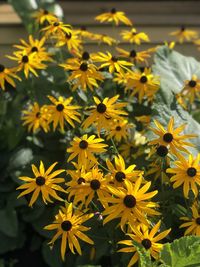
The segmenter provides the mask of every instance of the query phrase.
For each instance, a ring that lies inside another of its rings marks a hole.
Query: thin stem
[[[114,148],[116,154],[119,154],[118,150],[115,144],[113,139],[111,137],[111,141]]]

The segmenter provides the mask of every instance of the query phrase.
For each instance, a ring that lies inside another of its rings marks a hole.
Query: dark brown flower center
[[[172,142],[173,138],[173,135],[170,133],[165,133],[163,136],[163,141],[167,142],[168,143]]]
[[[80,70],[83,71],[87,71],[88,69],[88,64],[86,63],[82,63],[80,66]]]
[[[43,13],[44,15],[48,15],[50,13],[46,10],[44,10]]]
[[[194,167],[189,167],[187,170],[187,175],[191,177],[194,177],[196,175],[197,171]]]
[[[54,22],[53,25],[55,27],[59,26],[61,24],[58,22]]]
[[[156,153],[157,151],[157,155],[161,157],[165,157],[168,153],[168,148],[165,146],[162,145],[158,147]]]
[[[181,32],[184,32],[185,30],[185,26],[181,26]]]
[[[80,26],[82,27],[80,28],[82,31],[86,31],[88,29],[84,26]]]
[[[196,85],[197,84],[195,80],[190,80],[188,84],[190,86],[188,87],[194,88]]]
[[[40,118],[41,117],[41,113],[39,112],[37,112],[35,116],[37,117],[35,118]]]
[[[129,56],[133,58],[135,58],[137,54],[135,50],[131,50]]]
[[[43,186],[45,183],[45,178],[41,176],[38,176],[36,179],[36,184],[39,186]]]
[[[71,39],[72,35],[71,33],[66,33],[65,35],[66,39]]]
[[[121,131],[121,126],[118,126],[114,129],[117,131]]]
[[[100,180],[95,179],[93,180],[91,180],[90,185],[90,187],[94,190],[98,190],[99,189],[101,185],[99,181]]]
[[[134,196],[130,195],[126,195],[124,198],[123,202],[126,207],[129,208],[133,208],[136,204],[136,200]]]
[[[119,182],[123,182],[126,177],[126,176],[122,171],[121,173],[120,171],[115,174],[115,179]]]
[[[113,62],[117,62],[118,60],[118,58],[114,56],[113,55],[111,59]]]
[[[143,239],[141,243],[145,249],[147,249],[151,248],[152,243],[151,242],[149,239]]]
[[[4,71],[5,70],[5,66],[1,64],[0,65],[0,73]]]
[[[57,111],[62,112],[64,108],[64,105],[62,104],[57,104],[56,107]]]
[[[67,221],[63,221],[61,224],[61,227],[63,231],[70,231],[72,227],[72,223],[70,221],[66,220]]]
[[[33,48],[32,46],[31,52],[33,53],[34,52],[38,52],[38,48],[34,46]]]
[[[97,111],[100,113],[105,113],[107,109],[106,105],[102,103],[99,103],[97,106]]]
[[[89,60],[90,56],[88,52],[87,53],[86,51],[82,53],[82,59],[85,60]]]
[[[83,177],[79,177],[81,178],[78,178],[77,183],[80,184],[85,183],[85,179]]]
[[[144,84],[148,81],[147,77],[144,75],[140,78],[140,82]]]
[[[22,62],[24,63],[28,63],[29,60],[28,55],[27,57],[26,55],[22,57]]]
[[[79,148],[84,149],[86,149],[88,146],[88,142],[85,140],[81,140],[79,144]]]
[[[196,222],[199,226],[200,224],[200,217],[196,218]]]
[[[110,12],[113,14],[117,13],[116,12],[116,9],[114,8],[112,8]]]

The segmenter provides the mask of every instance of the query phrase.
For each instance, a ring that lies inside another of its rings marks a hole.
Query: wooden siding
[[[200,26],[200,1],[153,1],[149,0],[131,1],[84,1],[58,1],[61,5],[64,11],[66,22],[72,24],[75,28],[83,25],[87,27],[87,29],[97,33],[106,33],[116,38],[116,32],[110,25],[100,24],[94,20],[95,16],[114,7],[118,10],[124,11],[132,20],[139,31],[145,31],[150,36],[151,42],[150,44],[142,44],[140,49],[144,49],[156,45],[163,43],[164,40],[170,41],[173,38],[169,36],[169,32],[176,30],[182,25],[198,31]],[[4,63],[9,61],[3,55],[11,53],[13,44],[16,43],[19,38],[26,38],[27,34],[22,24],[20,19],[11,6],[7,4],[0,4],[0,61]],[[200,52],[194,47],[192,43],[189,42],[182,45],[177,45],[176,49],[184,54],[194,56],[198,59],[200,59]],[[100,49],[95,42],[91,42],[86,44],[87,49],[91,52]],[[130,45],[122,41],[121,46],[124,47],[129,47]],[[108,46],[104,45],[101,49],[109,50]],[[120,30],[127,28],[120,25]]]

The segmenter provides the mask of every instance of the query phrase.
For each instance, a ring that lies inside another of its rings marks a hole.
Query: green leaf
[[[16,237],[18,233],[18,223],[16,211],[13,209],[2,209],[4,210],[0,210],[0,231],[10,237]]]
[[[16,169],[26,165],[27,164],[33,159],[33,154],[31,149],[29,148],[21,148],[21,149],[14,153],[11,157],[9,163],[9,167],[10,171],[12,169]]]
[[[200,266],[200,237],[192,236],[186,236],[188,237],[183,237],[174,241],[172,242],[174,243],[168,243],[164,245],[162,250],[161,253],[161,261],[165,264],[171,267],[192,267],[190,266],[196,267]]]
[[[155,63],[153,66],[153,71],[155,75],[160,76],[161,87],[156,96],[155,101],[153,105],[153,111],[152,118],[157,120],[165,127],[166,127],[171,117],[173,116],[175,120],[175,128],[185,123],[188,123],[182,134],[196,134],[197,137],[189,139],[189,142],[193,143],[197,148],[193,148],[187,147],[190,152],[197,154],[200,147],[200,124],[192,118],[192,116],[177,103],[176,99],[175,94],[181,91],[183,87],[184,81],[191,79],[192,75],[195,74],[200,78],[200,63],[194,59],[190,57],[186,57],[182,55],[175,51],[170,51],[166,46],[159,48],[156,54],[154,59]],[[152,133],[149,133],[150,140],[152,137]]]

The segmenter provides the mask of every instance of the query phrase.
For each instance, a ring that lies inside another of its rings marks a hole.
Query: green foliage
[[[171,243],[168,243],[164,245],[162,250],[161,253],[161,257],[160,259],[163,264],[160,266],[173,267],[198,267],[200,263],[200,237],[192,236],[188,236],[175,240]]]

